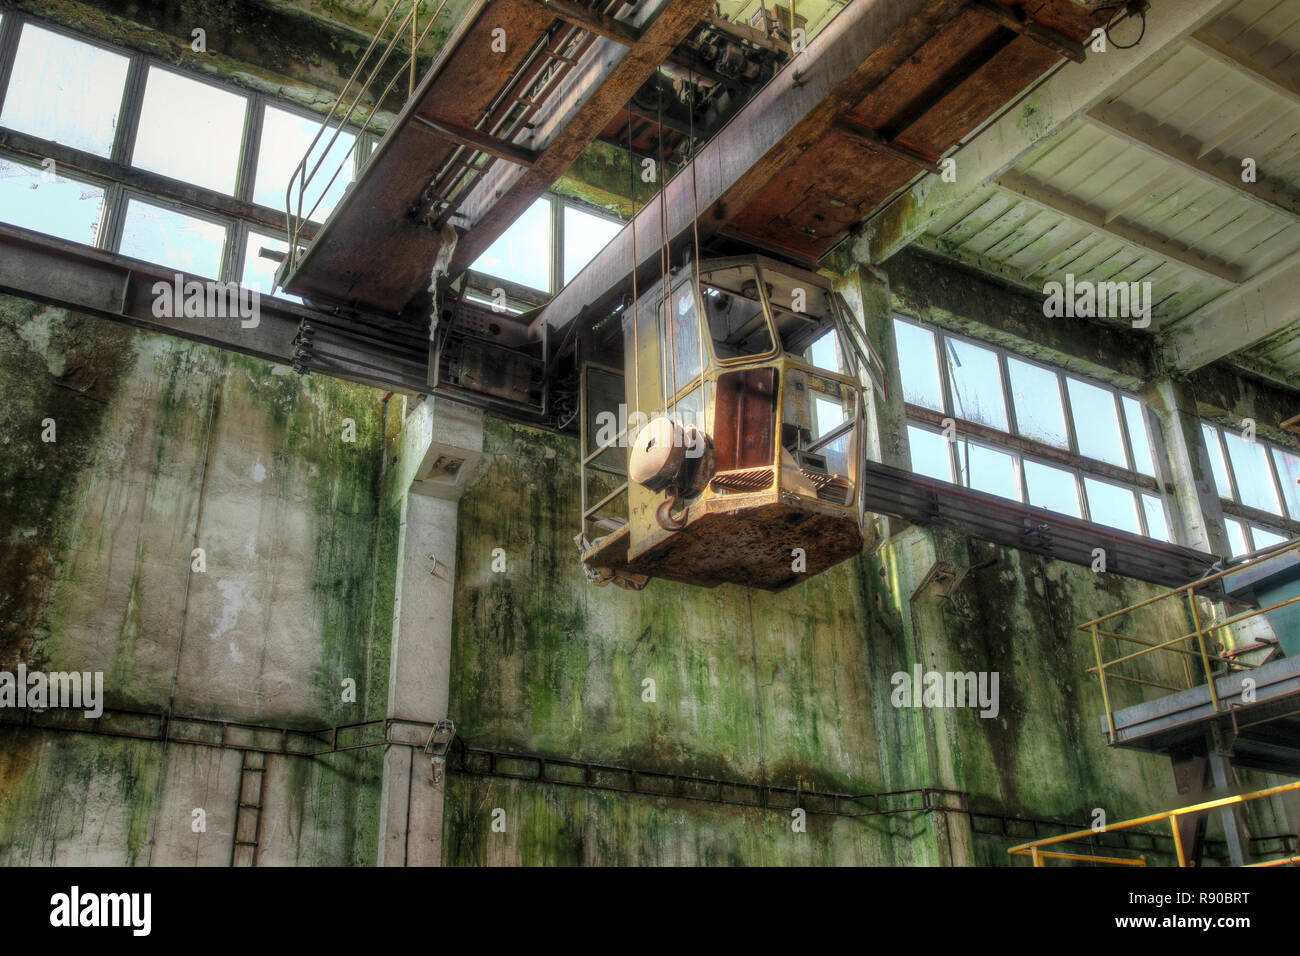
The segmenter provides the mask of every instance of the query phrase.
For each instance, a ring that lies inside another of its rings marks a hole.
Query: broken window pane
[[[229,195],[234,195],[241,154],[247,104],[244,96],[151,65],[148,74],[132,161],[135,166]]]
[[[1026,437],[1063,448],[1069,448],[1064,409],[1061,398],[1057,374],[1041,367],[1008,357],[1008,373],[1019,433]]]
[[[1030,460],[1025,460],[1024,464],[1029,504],[1078,518],[1081,513],[1075,476],[1072,472]]]
[[[1159,497],[1143,493],[1141,497],[1149,536],[1158,540],[1171,541],[1164,507],[1163,503]]]
[[[471,266],[473,270],[544,292],[550,290],[552,228],[551,224],[552,202],[546,198],[540,198],[533,203]]]
[[[120,250],[123,255],[159,264],[201,277],[216,279],[220,277],[226,234],[225,226],[176,211],[132,199],[128,201]]]
[[[104,205],[104,189],[64,178],[46,170],[0,160],[0,218],[11,224],[76,242],[93,245],[96,239]]]
[[[253,201],[277,210],[285,209],[287,187],[293,182],[290,211],[297,216],[319,222],[324,220],[340,201],[353,177],[352,149],[356,137],[347,130],[340,131],[331,145],[334,129],[325,129],[313,147],[313,141],[321,127],[321,121],[267,105],[264,111],[253,196]],[[295,172],[310,146],[311,154],[302,170],[295,177]],[[299,192],[303,184],[303,177],[307,177],[300,204]]]
[[[1130,396],[1121,396],[1122,403],[1127,424],[1134,461],[1133,466],[1135,471],[1148,476],[1155,476],[1154,460],[1146,426],[1146,416],[1144,407],[1140,402]]]
[[[949,443],[940,433],[909,425],[908,432],[912,466],[912,470],[916,473],[948,482],[952,482],[952,469]]]
[[[1231,518],[1225,518],[1228,539],[1232,557],[1238,557],[1250,553],[1251,547],[1247,539],[1244,523]]]
[[[1232,498],[1231,484],[1228,475],[1226,464],[1216,428],[1202,424],[1202,433],[1209,456],[1217,491],[1220,496],[1228,499]]]
[[[1009,429],[997,354],[991,350],[962,341],[946,338],[946,359],[952,391],[953,413],[961,418],[1003,431]]]
[[[1092,521],[1136,534],[1140,533],[1133,490],[1118,486],[1089,477],[1085,477],[1085,487]]]
[[[1253,524],[1250,529],[1254,544],[1254,550],[1260,550],[1284,543],[1290,539],[1286,536],[1269,531]]]
[[[911,324],[895,320],[894,325],[904,398],[906,402],[943,412],[944,406],[935,349],[935,337],[930,331]]]
[[[971,489],[1019,501],[1020,490],[1017,478],[1014,456],[970,441],[957,441],[958,464],[962,477],[962,483]]]
[[[130,59],[119,54],[27,23],[23,26],[0,121],[0,125],[105,157],[111,155]]]
[[[1292,519],[1300,520],[1300,456],[1273,446],[1272,453],[1278,476],[1285,497],[1289,515]]]
[[[1281,508],[1273,482],[1267,454],[1263,443],[1246,441],[1234,430],[1224,429],[1222,432],[1232,466],[1240,503],[1255,508],[1275,514],[1281,514]]]
[[[594,215],[572,206],[564,205],[563,242],[564,267],[563,282],[567,285],[609,242],[623,227],[623,223],[604,217]]]
[[[282,239],[250,230],[247,237],[241,283],[247,288],[253,289],[264,295],[276,295],[281,298],[300,303],[302,299],[281,290],[275,291],[275,276],[279,265],[277,261],[260,255],[260,249],[265,248],[276,252],[287,253],[288,243]]]
[[[1067,382],[1079,454],[1121,467],[1127,468],[1114,394],[1110,391],[1067,376]]]

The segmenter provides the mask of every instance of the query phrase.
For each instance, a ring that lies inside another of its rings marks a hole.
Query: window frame
[[[1084,477],[1124,488],[1132,494],[1139,535],[1155,541],[1169,540],[1152,534],[1141,495],[1149,495],[1161,502],[1167,531],[1172,535],[1176,526],[1172,519],[1170,499],[1173,489],[1165,477],[1162,456],[1163,442],[1150,412],[1140,396],[1073,371],[1047,363],[1004,346],[955,332],[893,309],[892,320],[932,334],[944,411],[904,402],[906,425],[941,434],[945,418],[954,421],[958,441],[948,441],[951,482],[979,494],[990,494],[961,483],[962,470],[957,443],[964,440],[990,446],[1013,456],[1020,505],[1075,518],[1031,503],[1024,462],[1029,461],[1072,474],[1080,520],[1111,530],[1124,531],[1093,518]],[[954,412],[951,377],[945,358],[949,338],[988,350],[995,355],[1009,430],[1004,431],[962,417]],[[1048,443],[1020,433],[1008,362],[1013,359],[1053,374],[1064,415],[1068,448]],[[1128,468],[1080,454],[1074,410],[1067,385],[1070,378],[1110,393],[1121,436],[1121,446]],[[1123,399],[1128,396],[1138,404],[1152,458],[1152,476],[1138,472]]]
[[[1225,518],[1231,518],[1244,526],[1246,539],[1252,550],[1258,549],[1252,532],[1256,529],[1290,538],[1300,537],[1300,515],[1292,515],[1289,499],[1282,483],[1274,453],[1274,448],[1294,456],[1300,456],[1300,451],[1257,435],[1254,442],[1262,447],[1272,486],[1282,514],[1277,514],[1242,503],[1234,464],[1224,435],[1226,430],[1239,431],[1236,425],[1225,425],[1221,419],[1202,418],[1200,435],[1204,436],[1206,427],[1214,432],[1217,449],[1222,456],[1231,495],[1225,495],[1218,487],[1217,481],[1211,473],[1210,478]],[[1213,454],[1207,445],[1206,454]]]

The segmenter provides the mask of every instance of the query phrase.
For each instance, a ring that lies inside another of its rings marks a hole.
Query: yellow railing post
[[[1213,707],[1215,714],[1219,711],[1219,702],[1215,680],[1211,669],[1205,641],[1205,634],[1202,628],[1199,611],[1196,605],[1196,597],[1194,589],[1188,589],[1189,607],[1202,662]]]
[[[1179,867],[1187,867],[1187,861],[1181,839],[1180,829],[1178,823],[1178,813],[1171,813],[1169,817],[1173,840]]]
[[[1109,742],[1113,744],[1115,740],[1115,727],[1113,713],[1109,698],[1106,680],[1106,673],[1100,646],[1099,626],[1095,623],[1091,629],[1098,668],[1098,674],[1101,687],[1108,725],[1108,732]]]

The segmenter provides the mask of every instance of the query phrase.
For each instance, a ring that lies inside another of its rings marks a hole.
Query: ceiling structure
[[[1293,283],[1300,272],[1300,0],[1240,0],[1213,8],[1105,90],[1099,100],[929,222],[913,239],[921,246],[1041,294],[1046,282],[1076,281],[1151,282],[1154,309],[1149,334],[1157,336],[1171,368],[1194,369],[1224,357],[1242,369],[1300,388],[1300,330]],[[1156,46],[1164,4],[1157,4],[1143,46]],[[1137,31],[1126,24],[1114,32],[1119,43],[1131,42]],[[1247,159],[1253,162],[1255,182],[1242,181]]]

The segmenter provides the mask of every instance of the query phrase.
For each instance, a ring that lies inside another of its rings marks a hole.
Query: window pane
[[[1113,392],[1067,376],[1067,382],[1076,434],[1080,454],[1121,467],[1128,467],[1124,454],[1122,437]]]
[[[665,389],[665,396],[670,398],[698,377],[701,366],[701,346],[692,285],[689,281],[679,285],[663,308],[668,311],[667,320],[660,324],[666,338],[662,349],[665,368],[675,372],[675,376],[668,382],[669,388]],[[669,334],[673,340],[668,341]]]
[[[1134,470],[1142,474],[1154,477],[1156,473],[1154,466],[1154,459],[1146,427],[1146,417],[1143,405],[1135,399],[1128,396],[1121,396],[1134,459]]]
[[[595,257],[622,228],[622,223],[588,213],[580,209],[566,205],[564,209],[564,275],[563,280],[566,285]]]
[[[938,364],[936,359],[934,335],[928,330],[906,323],[895,320],[894,325],[904,397],[907,402],[937,411],[944,411]]]
[[[545,197],[534,202],[470,267],[475,270],[544,292],[550,290],[551,246],[551,202]]]
[[[104,203],[104,189],[63,178],[41,169],[0,160],[0,218],[9,223],[72,241],[88,244],[95,242]]]
[[[1300,520],[1300,457],[1276,447],[1272,447],[1272,453],[1278,476],[1286,501],[1289,514],[1292,519]]]
[[[1147,524],[1149,536],[1158,540],[1171,541],[1163,503],[1160,498],[1143,493],[1141,497]]]
[[[1140,533],[1133,490],[1093,479],[1085,476],[1085,485],[1092,521],[1137,534]]]
[[[238,94],[155,67],[150,67],[148,75],[132,163],[141,168],[231,195],[235,192],[248,101]]]
[[[1019,501],[1020,491],[1016,474],[1014,456],[968,441],[958,441],[958,464],[963,476],[963,484],[975,490]]]
[[[948,442],[942,434],[908,425],[908,432],[912,464],[912,469],[915,473],[949,482],[952,482],[952,469]]]
[[[1,125],[102,156],[111,154],[129,63],[125,56],[28,24],[24,24],[0,121]]]
[[[300,303],[302,300],[281,290],[275,291],[275,275],[280,263],[259,254],[261,248],[266,248],[279,252],[288,252],[288,243],[282,239],[257,232],[250,231],[247,238],[241,282],[244,287],[255,290],[264,295],[276,295],[281,298]]]
[[[1251,549],[1246,537],[1245,526],[1240,522],[1231,518],[1225,518],[1229,544],[1231,551],[1231,557],[1237,557],[1249,553]]]
[[[1228,477],[1226,465],[1218,437],[1218,429],[1202,424],[1203,437],[1208,451],[1218,494],[1222,497],[1232,499],[1231,487]]]
[[[1081,514],[1075,477],[1072,472],[1029,460],[1025,460],[1024,464],[1029,504],[1078,518]]]
[[[714,352],[719,360],[766,354],[773,350],[773,339],[760,296],[757,274],[750,265],[715,269],[700,276],[700,293],[708,324]]]
[[[1264,529],[1258,526],[1251,525],[1251,533],[1254,543],[1255,550],[1260,550],[1284,543],[1289,539],[1284,536]]]
[[[225,226],[132,199],[128,202],[120,251],[124,255],[159,264],[206,278],[219,278],[226,235]]]
[[[947,353],[946,357],[952,389],[953,413],[962,418],[1004,431],[1008,430],[1008,425],[998,360],[995,352],[972,344],[946,338]]]
[[[265,110],[255,178],[253,201],[278,210],[285,208],[287,186],[294,178],[293,213],[298,214],[298,190],[302,184],[293,174],[321,127],[320,120],[302,116],[269,105]],[[340,132],[332,147],[328,146],[335,131],[326,129],[314,147],[302,174],[310,178],[302,198],[301,212],[303,217],[322,222],[339,202],[352,178],[353,166],[351,152],[356,136],[345,130]],[[319,161],[319,169],[311,173]]]
[[[1008,357],[1008,369],[1012,396],[1019,432],[1023,436],[1068,449],[1068,437],[1057,375],[1049,370]]]
[[[1240,503],[1276,514],[1281,514],[1281,509],[1273,483],[1266,450],[1262,443],[1245,441],[1236,431],[1225,429],[1222,431],[1236,482]]]
[[[835,372],[843,371],[840,360],[837,336],[834,330],[829,330],[811,344],[805,356],[808,362],[816,367]]]

